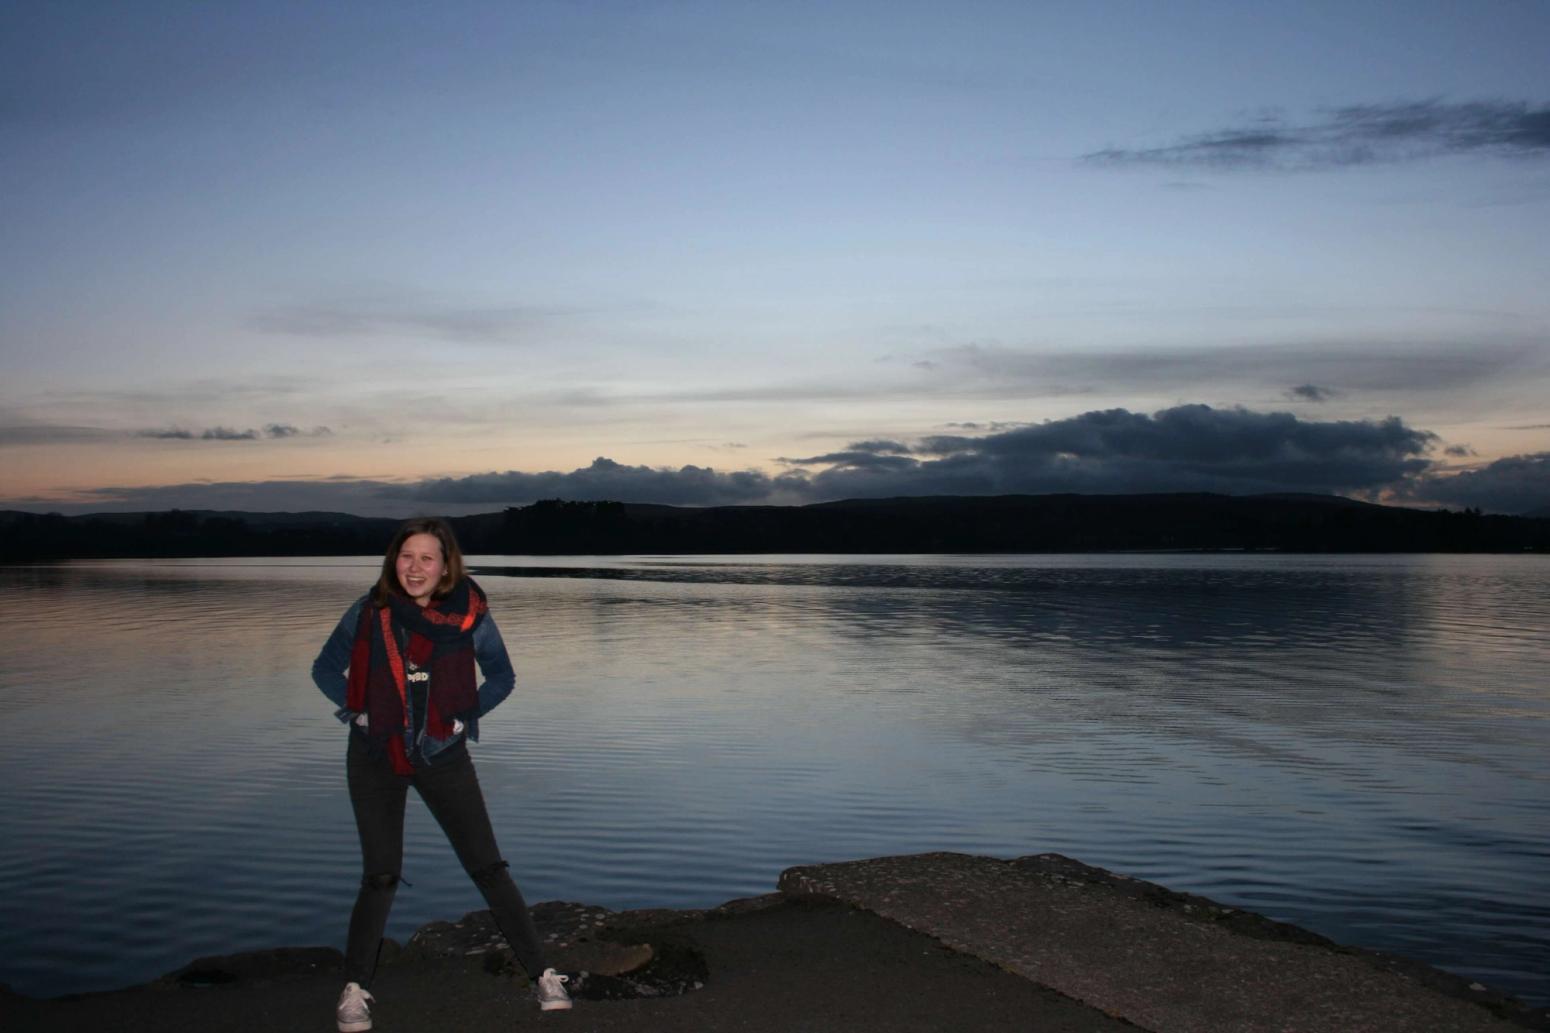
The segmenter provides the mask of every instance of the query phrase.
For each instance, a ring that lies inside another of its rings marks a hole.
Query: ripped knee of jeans
[[[372,873],[362,876],[361,884],[363,889],[381,892],[394,892],[401,879],[398,873]]]
[[[481,887],[492,887],[508,877],[506,871],[510,866],[505,860],[500,860],[487,866],[469,873],[475,884]]]

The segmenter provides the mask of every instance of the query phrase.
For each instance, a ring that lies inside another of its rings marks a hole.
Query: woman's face
[[[433,534],[420,533],[409,536],[403,543],[396,560],[396,571],[399,584],[408,596],[421,607],[426,606],[441,582],[446,566],[441,543]]]

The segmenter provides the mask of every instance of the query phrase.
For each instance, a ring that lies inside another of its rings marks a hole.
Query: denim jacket
[[[504,700],[514,688],[514,672],[506,649],[492,614],[487,612],[473,633],[473,646],[478,666],[485,680],[477,690],[478,714],[447,739],[434,739],[421,730],[418,754],[432,764],[437,755],[467,739],[478,741],[478,720]],[[362,607],[368,602],[368,596],[362,596],[347,610],[312,665],[312,679],[327,698],[337,706],[336,716],[343,722],[351,725],[352,734],[361,734],[353,722],[361,715],[347,708],[348,669]],[[412,733],[405,729],[405,750],[413,757],[415,744],[410,739]]]

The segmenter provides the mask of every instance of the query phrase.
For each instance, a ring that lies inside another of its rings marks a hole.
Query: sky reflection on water
[[[1550,995],[1540,963],[1550,945],[1550,821],[1544,628],[1550,615],[1550,564],[1542,557],[1064,557],[484,558],[482,579],[518,670],[518,693],[487,722],[475,755],[505,853],[530,900],[573,899],[613,906],[703,906],[770,890],[781,867],[799,863],[945,848],[1010,856],[1050,850],[1300,923],[1342,941],[1414,954],[1544,1004]],[[14,744],[0,764],[11,791],[0,825],[9,895],[0,905],[0,979],[29,994],[96,989],[149,978],[202,954],[283,944],[340,943],[359,864],[342,781],[343,734],[306,671],[337,616],[374,576],[375,560],[78,563],[0,570],[7,627],[0,705]],[[410,806],[406,876],[389,935],[480,905],[424,809]],[[492,570],[538,568],[567,576],[504,576]]]

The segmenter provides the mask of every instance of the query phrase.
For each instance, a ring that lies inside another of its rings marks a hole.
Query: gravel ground
[[[704,958],[703,986],[674,997],[577,1001],[573,1011],[540,1013],[524,981],[492,966],[489,956],[401,959],[381,968],[375,986],[375,1033],[508,1033],[526,1030],[577,1033],[583,1031],[784,1033],[1039,1030],[1045,1033],[1134,1033],[1134,1027],[873,914],[834,902],[779,902],[750,911],[654,921],[641,931],[661,958],[681,959],[690,951]],[[337,967],[320,966],[309,972],[280,972],[201,987],[177,984],[42,1002],[13,997],[0,1000],[0,1028],[9,1033],[109,1030],[119,1033],[333,1031],[333,1006],[340,985]],[[634,938],[615,928],[610,935]]]

